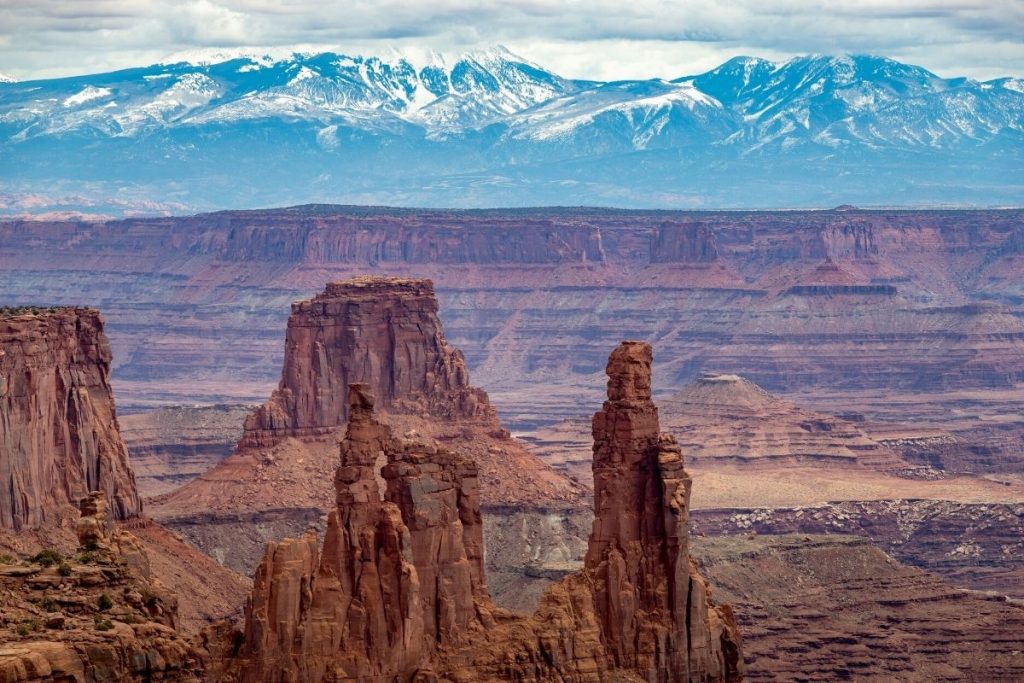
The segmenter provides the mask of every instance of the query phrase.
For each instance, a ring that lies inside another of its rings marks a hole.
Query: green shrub
[[[111,620],[102,618],[98,615],[96,615],[94,623],[97,630],[102,631],[107,631],[113,629],[113,624]]]
[[[57,570],[59,575],[66,577],[72,575],[72,569],[71,565],[66,562],[61,562],[58,566]]]
[[[63,556],[58,552],[51,549],[45,549],[34,556],[30,558],[30,562],[42,565],[42,566],[47,567],[55,565],[58,565],[63,562]]]
[[[51,598],[47,597],[42,600],[39,604],[41,608],[50,613],[59,611],[59,607],[56,601]]]
[[[113,603],[111,599],[108,594],[104,593],[99,596],[98,602],[98,606],[101,611],[105,611],[113,607]]]
[[[8,554],[0,553],[0,565],[8,565],[15,564],[16,561],[15,558]]]
[[[96,561],[96,556],[94,552],[86,550],[86,551],[79,553],[76,557],[76,561],[82,564],[90,564]]]
[[[33,632],[40,630],[41,626],[40,621],[33,619],[23,620],[16,628],[16,632],[21,636],[26,636]]]

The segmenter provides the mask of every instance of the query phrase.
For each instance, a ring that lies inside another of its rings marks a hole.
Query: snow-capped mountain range
[[[0,191],[37,193],[44,182],[78,194],[90,182],[103,193],[120,184],[151,199],[167,199],[171,184],[185,207],[242,206],[263,188],[277,201],[320,200],[436,204],[616,203],[626,205],[794,205],[837,200],[877,203],[928,203],[930,195],[957,203],[1013,203],[1024,167],[1024,81],[1010,77],[981,82],[965,78],[943,79],[919,67],[873,56],[807,56],[780,63],[740,56],[706,73],[665,80],[598,82],[567,79],[501,48],[447,58],[437,54],[368,56],[297,50],[176,55],[152,66],[71,78],[0,83]],[[965,190],[948,194],[948,182]]]

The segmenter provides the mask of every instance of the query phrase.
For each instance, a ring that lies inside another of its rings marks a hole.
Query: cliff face
[[[355,680],[407,680],[433,658],[437,649],[461,646],[480,634],[488,619],[489,603],[483,576],[483,540],[475,466],[470,459],[425,443],[394,439],[386,426],[372,418],[373,398],[366,385],[350,385],[352,412],[335,479],[338,507],[330,513],[323,551],[318,552],[315,534],[271,545],[256,574],[253,597],[247,610],[243,655],[251,659],[240,680],[323,680],[326,672],[336,668]],[[382,491],[376,477],[378,467],[385,486]]]
[[[373,402],[365,385],[350,388],[350,419],[335,480],[337,507],[331,514],[322,552],[313,535],[270,545],[257,574],[239,659],[223,665],[227,678],[249,681],[312,681],[357,679],[364,681],[602,681],[611,680],[680,681],[735,681],[743,678],[739,636],[730,610],[711,605],[709,591],[689,557],[687,523],[690,483],[672,437],[658,433],[657,412],[650,398],[650,346],[634,342],[621,345],[609,360],[609,399],[594,419],[594,469],[599,482],[594,525],[584,570],[549,589],[535,615],[525,618],[492,607],[483,576],[483,545],[476,469],[470,459],[432,445],[396,439],[371,414]],[[386,486],[381,494],[377,469]]]
[[[0,527],[17,530],[42,526],[73,510],[90,491],[105,492],[116,520],[139,515],[141,507],[126,449],[119,433],[110,380],[111,354],[99,312],[93,309],[67,308],[30,312],[16,309],[0,312],[0,454]]]
[[[469,375],[461,353],[446,343],[438,316],[438,306],[431,281],[393,278],[359,278],[327,285],[326,291],[310,300],[293,304],[287,330],[285,359],[280,383],[269,401],[247,419],[241,447],[271,446],[287,436],[310,437],[329,433],[345,423],[347,418],[346,387],[353,383],[369,383],[381,409],[447,418],[471,417],[491,412],[486,393],[469,385]]]
[[[427,437],[459,449],[479,466],[484,504],[510,515],[523,510],[572,514],[583,497],[584,487],[549,468],[504,430],[484,391],[471,386],[463,355],[446,342],[431,281],[380,277],[362,277],[329,285],[322,295],[294,305],[288,328],[281,382],[269,400],[249,416],[236,453],[181,488],[150,500],[149,509],[155,518],[195,530],[197,516],[206,514],[201,526],[207,530],[218,523],[209,514],[222,515],[235,531],[197,544],[211,555],[238,557],[239,535],[252,533],[237,515],[287,509],[302,511],[293,526],[305,531],[309,509],[330,510],[336,502],[330,477],[336,465],[336,445],[349,415],[346,397],[349,385],[364,382],[374,395],[381,420],[398,434]],[[249,574],[256,566],[230,564]]]
[[[9,302],[68,301],[85,288],[103,300],[121,362],[115,371],[122,407],[264,400],[281,376],[281,334],[291,303],[324,283],[369,272],[432,278],[444,311],[446,338],[463,352],[475,378],[516,431],[576,415],[597,399],[589,380],[603,368],[609,346],[626,337],[658,341],[660,378],[679,387],[708,371],[736,374],[824,412],[861,412],[872,420],[940,426],[992,450],[984,466],[987,470],[1019,470],[1018,442],[1024,430],[1019,407],[1024,361],[1022,211],[964,211],[653,212],[575,209],[459,211],[309,206],[283,209],[99,222],[0,222],[0,265]],[[552,390],[540,397],[532,388],[542,380]]]

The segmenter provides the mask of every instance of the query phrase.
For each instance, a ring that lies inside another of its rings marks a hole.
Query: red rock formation
[[[486,393],[469,385],[469,376],[461,352],[447,345],[438,316],[438,306],[431,281],[394,278],[366,277],[328,284],[326,290],[312,299],[293,304],[286,335],[286,355],[280,383],[270,399],[247,420],[241,447],[270,446],[287,436],[308,437],[330,433],[347,420],[346,385],[368,382],[383,410],[433,415],[446,418],[469,417],[491,411]]]
[[[585,489],[544,464],[503,428],[484,391],[472,387],[462,354],[445,342],[431,281],[381,277],[362,277],[329,285],[323,294],[293,307],[280,386],[269,401],[251,415],[236,453],[183,487],[146,502],[151,515],[186,535],[193,544],[237,570],[250,575],[258,564],[267,541],[300,534],[336,504],[332,476],[337,464],[337,444],[348,416],[346,396],[350,383],[366,383],[375,395],[380,419],[398,434],[416,435],[436,440],[472,459],[478,467],[484,505],[510,523],[529,530],[540,520],[579,516]],[[585,539],[563,531],[561,538],[538,538],[524,532],[517,546],[534,559],[546,558],[550,547],[561,555],[585,547]],[[494,557],[502,567],[521,574],[523,565]]]
[[[740,376],[706,373],[696,381],[660,402],[662,421],[678,438],[691,466],[720,467],[724,464],[738,464],[746,468],[788,466],[814,463],[826,467],[866,467],[883,472],[929,476],[930,471],[901,459],[894,451],[872,438],[855,424],[835,416],[804,409],[767,391]]]
[[[650,396],[651,348],[645,344],[627,341],[614,352],[609,362],[609,399],[594,419],[596,498],[594,527],[583,573],[568,577],[547,592],[535,616],[524,618],[492,607],[483,578],[483,547],[475,467],[470,459],[430,445],[394,439],[387,428],[372,417],[372,399],[363,385],[350,390],[351,414],[335,480],[338,506],[331,514],[322,552],[318,553],[315,535],[270,545],[256,576],[239,661],[224,664],[228,679],[251,681],[557,681],[738,681],[743,677],[739,637],[730,609],[712,606],[708,587],[689,558],[687,523],[690,483],[672,437],[659,433],[657,413]],[[382,497],[376,468],[386,485]]]
[[[650,251],[650,262],[655,263],[707,263],[718,259],[718,247],[713,229],[707,224],[666,222],[659,226],[651,240]]]
[[[469,459],[431,445],[392,438],[389,428],[372,418],[373,398],[366,385],[350,385],[351,415],[336,475],[337,507],[330,515],[322,554],[318,552],[315,534],[270,545],[256,574],[253,597],[247,609],[243,657],[249,658],[240,680],[324,680],[328,671],[340,672],[344,680],[407,681],[430,662],[439,648],[457,647],[479,636],[488,620],[489,602],[483,576],[483,541],[475,465]],[[382,454],[387,461],[380,470],[386,489],[380,490],[376,472]]]
[[[584,570],[593,577],[596,607],[604,643],[616,667],[634,670],[648,681],[672,681],[689,671],[688,680],[699,680],[716,670],[724,678],[738,651],[738,636],[732,629],[731,613],[709,610],[707,587],[689,560],[688,517],[691,481],[683,468],[682,454],[673,437],[659,432],[658,412],[651,398],[651,346],[638,342],[624,342],[612,353],[608,365],[608,399],[593,419],[595,519]]]
[[[81,551],[74,557],[63,558],[51,550],[17,565],[0,565],[0,591],[3,595],[3,617],[0,621],[0,682],[71,683],[137,681],[197,682],[203,679],[202,652],[175,628],[176,600],[153,574],[146,552],[138,538],[123,530],[114,529],[105,494],[96,492],[83,499],[77,531]]]
[[[111,353],[98,310],[84,308],[10,309],[0,312],[0,502],[0,527],[17,530],[41,526],[77,509],[77,503],[91,491],[103,491],[109,499],[115,519],[126,519],[142,511],[126,449],[119,433],[110,380]]]

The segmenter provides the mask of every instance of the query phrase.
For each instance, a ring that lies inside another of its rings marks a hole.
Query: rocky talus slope
[[[115,519],[124,520],[142,512],[126,448],[119,434],[110,379],[112,357],[98,310],[85,308],[60,308],[52,309],[1,309],[0,317],[0,454],[0,527],[13,530],[38,527],[59,521],[61,515],[92,491],[103,491],[108,496]]]
[[[367,383],[379,399],[381,419],[399,434],[432,439],[470,455],[478,466],[482,506],[488,513],[488,535],[501,535],[501,549],[489,557],[489,570],[520,576],[522,563],[562,562],[582,555],[586,536],[577,535],[575,517],[587,517],[583,504],[585,488],[541,462],[503,428],[485,392],[471,385],[463,355],[445,340],[431,281],[385,277],[363,277],[331,284],[313,299],[293,304],[286,336],[286,351],[280,383],[269,400],[249,416],[235,454],[179,489],[149,500],[150,515],[187,537],[196,547],[247,575],[256,568],[265,543],[314,528],[325,530],[325,516],[335,503],[332,481],[337,445],[349,416],[345,396],[350,383]],[[529,531],[552,517],[565,520],[561,533],[542,538]]]
[[[83,499],[77,530],[79,546],[76,554],[65,558],[51,549],[19,564],[0,564],[0,680],[5,682],[76,683],[139,681],[202,681],[204,664],[201,650],[176,628],[177,599],[153,574],[143,542],[131,534],[115,528],[105,495],[99,491]]]
[[[862,538],[841,535],[811,536],[802,535],[695,537],[692,549],[704,575],[714,584],[717,596],[733,604],[742,633],[749,681],[897,681],[911,683],[970,681],[1008,683],[1024,680],[1024,607],[1001,598],[955,588],[928,572],[901,564]]]
[[[550,588],[532,618],[493,607],[486,587],[477,467],[467,455],[416,440],[396,438],[372,413],[373,401],[368,385],[350,385],[350,418],[335,479],[338,507],[331,512],[322,548],[312,534],[270,545],[258,570],[238,657],[221,665],[224,679],[251,681],[399,680],[420,681],[738,681],[743,677],[739,635],[730,609],[711,605],[709,589],[689,557],[687,521],[690,481],[683,469],[680,451],[670,436],[659,433],[657,411],[650,397],[650,346],[628,341],[614,351],[608,363],[608,400],[594,418],[594,470],[599,482],[594,525],[583,570]]]

